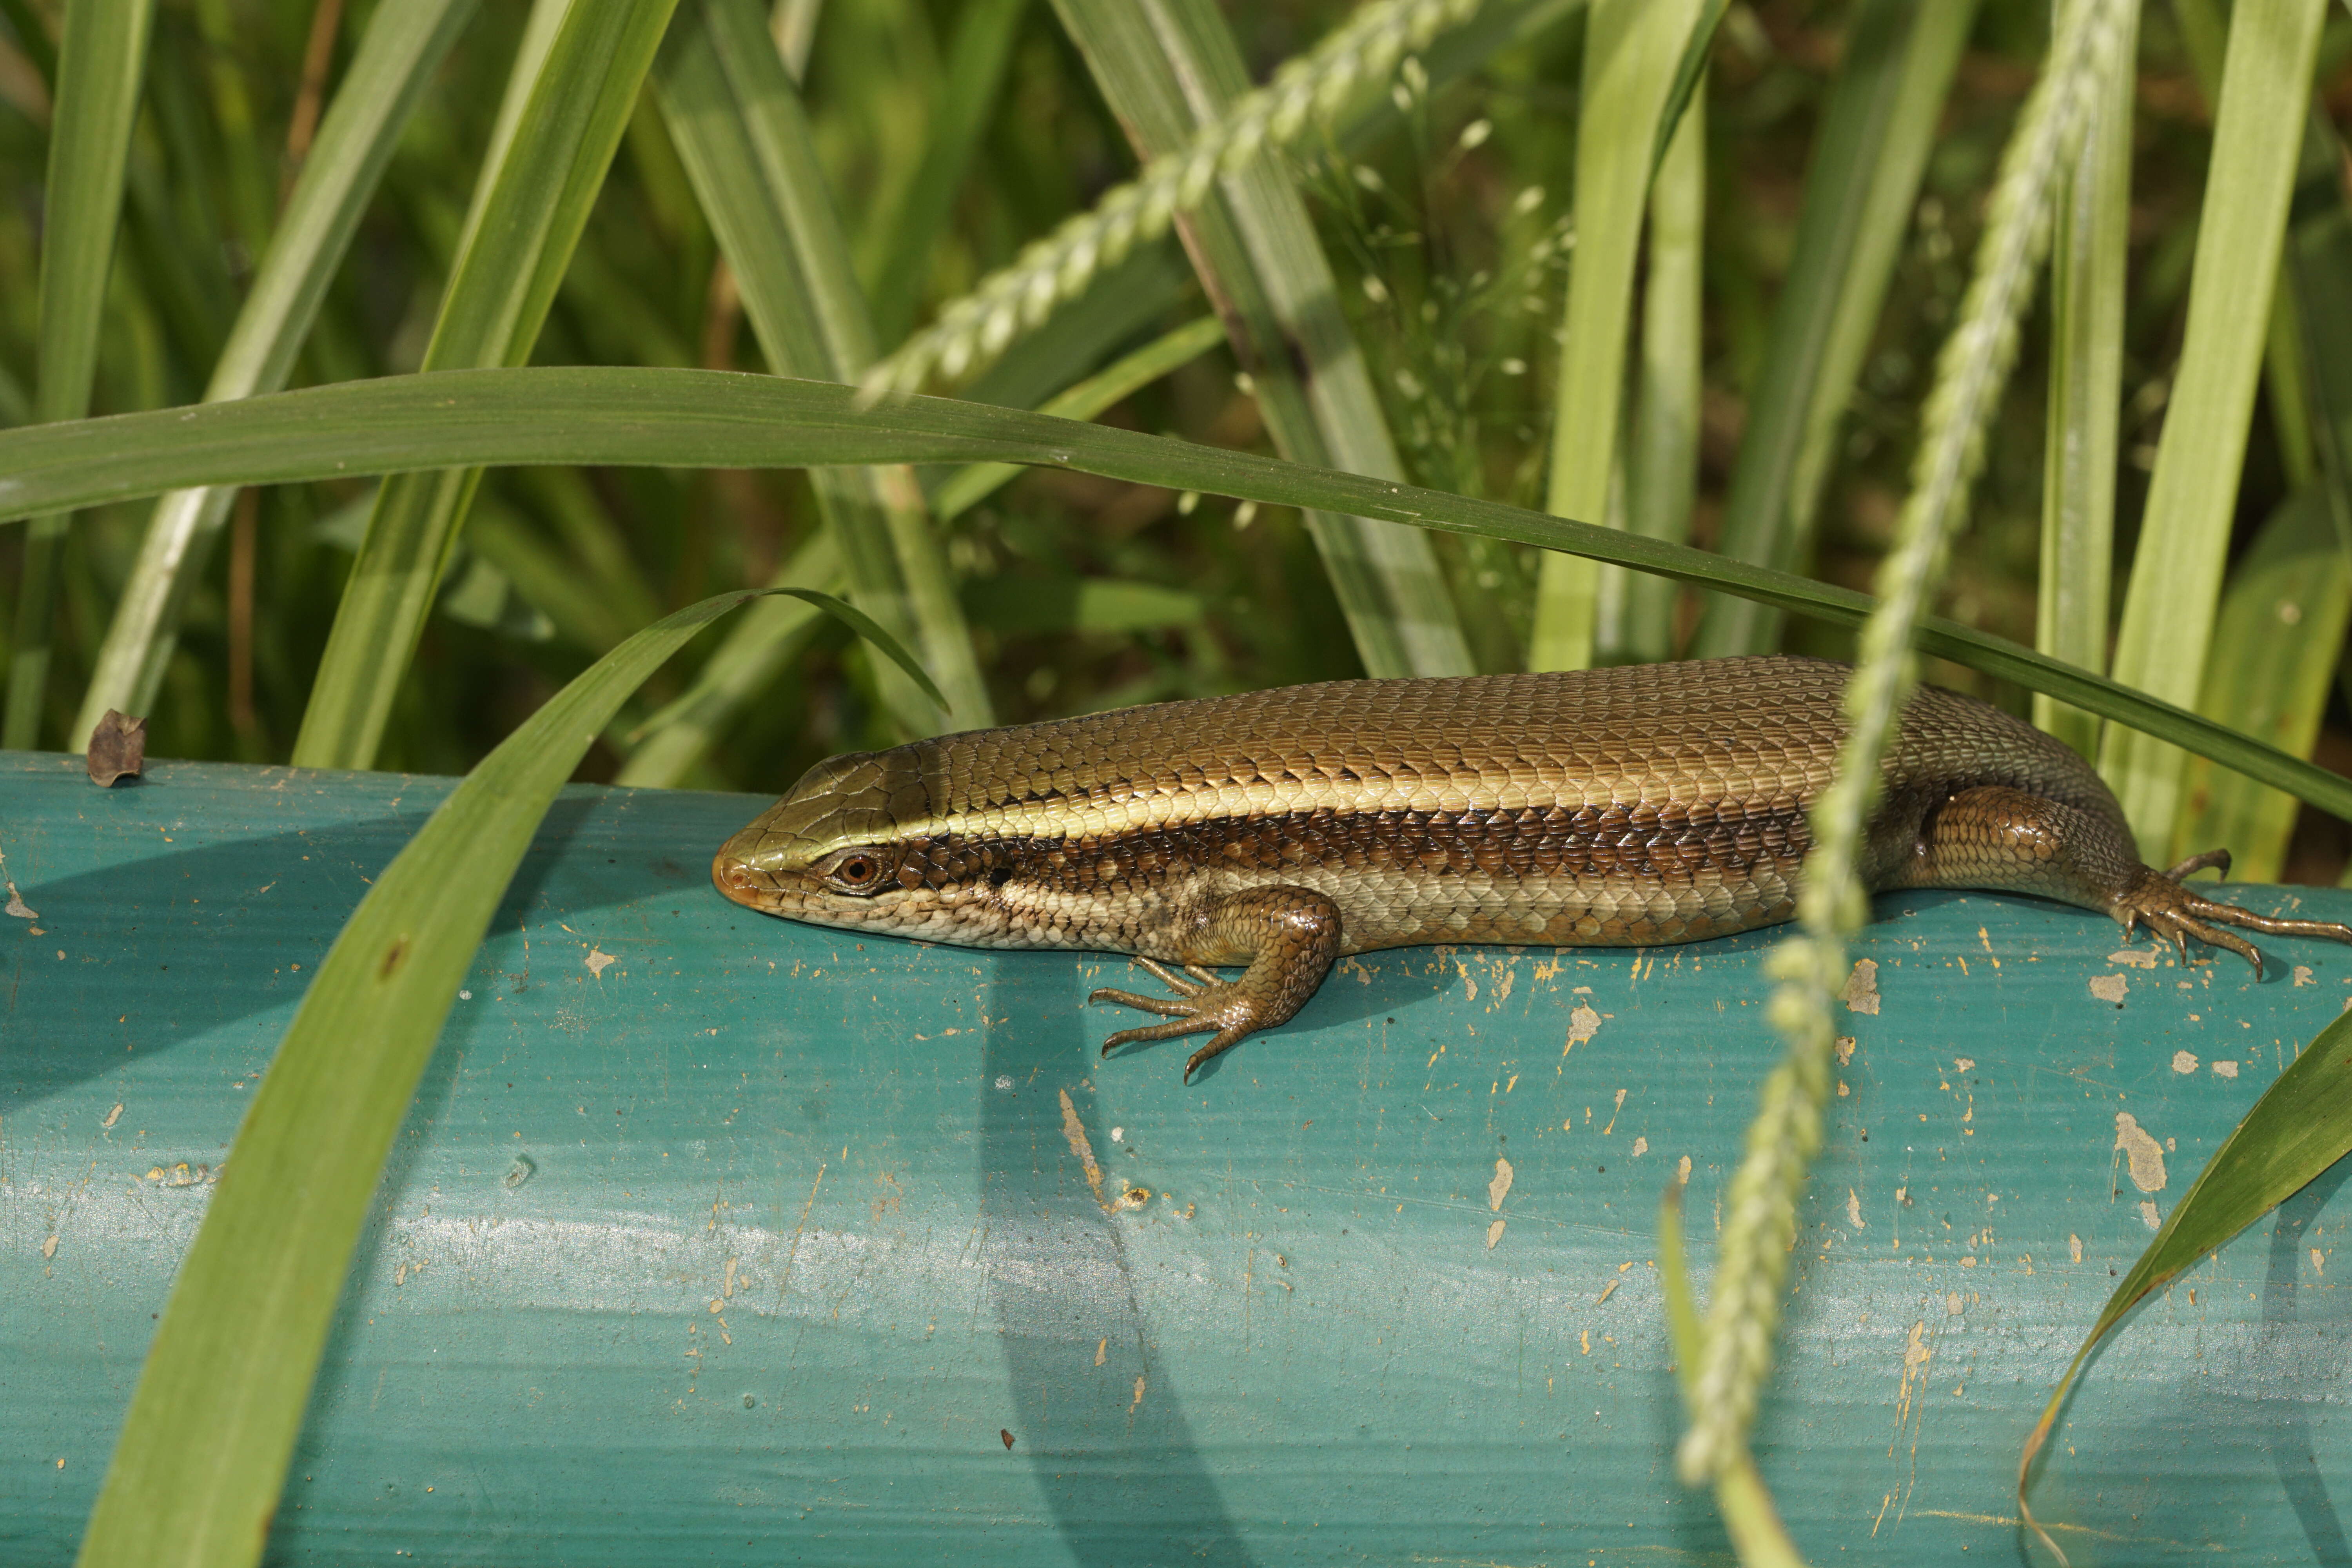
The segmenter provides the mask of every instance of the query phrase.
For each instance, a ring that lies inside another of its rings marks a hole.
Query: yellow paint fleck
[[[1858,1193],[1850,1186],[1846,1211],[1850,1225],[1857,1231],[1866,1228],[1866,1224],[1861,1214]]]
[[[1837,1095],[1842,1098],[1850,1096],[1851,1092],[1850,1086],[1841,1078],[1837,1084]]]
[[[1108,1341],[1106,1337],[1098,1341],[1097,1350],[1095,1355],[1093,1364],[1097,1367],[1104,1365],[1107,1358],[1107,1350]]]
[[[2116,1112],[2116,1136],[2114,1149],[2126,1154],[2131,1181],[2143,1194],[2163,1190],[2168,1181],[2162,1148],[2153,1137],[2142,1129],[2131,1112]]]
[[[1144,1397],[1147,1385],[1146,1375],[1139,1374],[1135,1380],[1133,1395],[1130,1406],[1130,1412],[1139,1407]]]
[[[1876,987],[1877,963],[1874,960],[1863,959],[1856,962],[1843,992],[1842,1000],[1849,1010],[1857,1014],[1876,1015],[1880,1012],[1880,996]]]
[[[1690,1178],[1693,1167],[1693,1162],[1689,1156],[1685,1155],[1679,1159],[1676,1170],[1676,1178],[1678,1184],[1686,1185]]]
[[[1605,1285],[1596,1299],[1596,1304],[1604,1303],[1615,1291],[1622,1280],[1612,1278]]]
[[[2083,1245],[2079,1236],[2070,1233],[2068,1239],[2071,1262],[2078,1265],[2083,1261],[2084,1254]]]
[[[1587,1355],[1591,1354],[1590,1346],[1590,1329],[1580,1331],[1580,1352]]]
[[[52,1234],[44,1240],[40,1247],[41,1254],[45,1259],[54,1258],[59,1241],[58,1235]]]
[[[1515,1170],[1507,1160],[1498,1157],[1496,1163],[1494,1175],[1487,1187],[1491,1211],[1498,1213],[1513,1184]]]
[[[1604,1137],[1612,1131],[1615,1120],[1621,1112],[1628,1092],[1625,1089],[1619,1089],[1615,1094],[1612,1117],[1603,1130]]]

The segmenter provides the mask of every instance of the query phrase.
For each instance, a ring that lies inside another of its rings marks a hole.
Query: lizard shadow
[[[1067,970],[1019,956],[992,965],[987,1007],[981,1142],[982,1205],[986,1227],[982,1269],[1019,1405],[1002,1423],[1016,1453],[1026,1460],[1071,1556],[1090,1568],[1114,1568],[1173,1557],[1236,1568],[1252,1562],[1151,1341],[1169,1328],[1145,1317],[1119,1228],[1097,1200],[1076,1146],[1094,1092],[1073,1065],[1092,1060],[1091,1027],[1069,1007]]]
[[[2276,1209],[2267,1258],[2262,1304],[2263,1333],[2254,1356],[2290,1394],[2263,1422],[2263,1439],[2277,1476],[2317,1564],[2324,1568],[2352,1568],[2352,1543],[2321,1473],[2309,1403],[2299,1391],[2338,1387],[2344,1369],[2345,1344],[2340,1327],[2333,1334],[2300,1321],[2304,1286],[2301,1265],[2306,1237],[2338,1188],[2352,1177],[2352,1158],[2341,1159]]]

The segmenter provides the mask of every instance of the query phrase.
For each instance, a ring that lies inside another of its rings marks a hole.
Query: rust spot
[[[1008,1451],[1014,1446],[1014,1438],[1008,1429],[1000,1429],[1000,1436],[1004,1447]]]

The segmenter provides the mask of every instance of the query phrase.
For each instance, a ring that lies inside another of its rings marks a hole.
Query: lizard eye
[[[853,849],[839,854],[821,870],[821,875],[838,890],[854,894],[871,893],[882,884],[885,867],[884,858],[872,850]]]

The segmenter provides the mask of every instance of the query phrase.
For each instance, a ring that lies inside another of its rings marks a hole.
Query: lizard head
[[[828,925],[901,930],[923,923],[916,908],[929,889],[919,873],[908,881],[900,873],[909,868],[908,829],[922,822],[929,812],[929,794],[911,747],[885,752],[847,753],[817,763],[777,803],[726,842],[712,861],[713,883],[725,897],[757,910]]]

